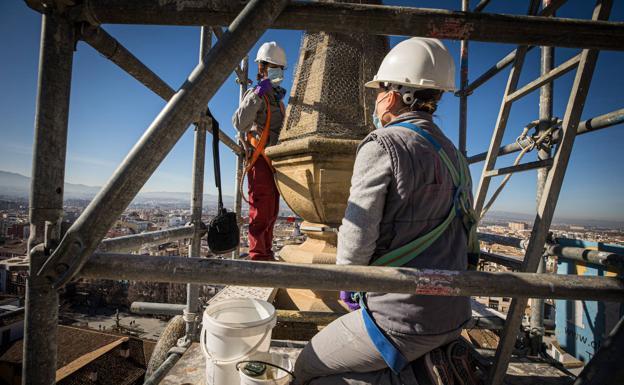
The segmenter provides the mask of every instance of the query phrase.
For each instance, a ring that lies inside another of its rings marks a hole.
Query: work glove
[[[262,97],[266,94],[272,89],[272,85],[271,81],[267,78],[262,80],[261,80],[256,87],[255,87],[253,92],[257,95],[261,97]]]
[[[340,291],[340,299],[349,307],[350,311],[354,311],[359,309],[360,307],[358,302],[353,300],[352,295],[353,297],[353,292],[349,291]]]

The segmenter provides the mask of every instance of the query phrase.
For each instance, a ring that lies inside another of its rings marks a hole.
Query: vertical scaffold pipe
[[[459,150],[465,157],[467,154],[466,144],[467,138],[467,108],[468,96],[463,91],[468,87],[468,48],[469,44],[468,40],[462,40],[460,48],[460,92],[459,115]],[[462,0],[462,11],[466,12],[469,11],[469,0]]]
[[[244,151],[237,154],[236,165],[236,174],[235,197],[235,210],[237,217],[237,221],[239,228],[242,228],[243,223],[242,214],[242,200],[243,188],[241,179],[244,178],[244,161],[245,155]],[[238,78],[239,86],[239,101],[241,103],[248,86],[248,76],[249,60],[248,56],[245,56],[240,65],[241,70]],[[233,259],[237,259],[240,255],[240,245],[232,254]]]
[[[49,249],[60,240],[60,228],[63,212],[63,199],[68,117],[73,55],[75,39],[74,26],[53,9],[42,16],[42,27],[40,47],[37,104],[36,110],[29,220],[30,224],[30,236],[28,242],[30,273],[26,287],[26,299],[24,327],[24,343],[22,377],[22,384],[30,385],[55,384],[57,353],[58,293],[44,277],[39,277],[36,273],[45,261]]]
[[[538,355],[541,351],[542,342],[544,334],[544,299],[531,299],[530,338],[530,349],[532,355]],[[548,82],[540,88],[539,111],[539,119],[538,132],[544,132],[551,126],[551,122],[553,109],[553,82]],[[541,49],[541,76],[543,76],[551,71],[554,66],[554,47],[543,46]],[[537,185],[536,204],[539,206],[547,179],[549,168],[539,168],[537,171]],[[538,160],[545,160],[551,158],[551,152],[549,148],[538,148]],[[545,273],[545,256],[542,256],[538,266],[537,273]],[[543,8],[549,7],[551,0],[542,0]]]
[[[203,113],[198,118],[195,129],[192,186],[191,221],[194,226],[194,233],[190,243],[189,254],[190,258],[201,258],[201,239],[203,234],[201,230],[203,205],[204,168],[205,164],[206,134],[208,122]],[[199,306],[199,285],[187,283],[187,300],[184,315],[186,323],[186,338],[191,340],[195,334],[196,316]],[[199,63],[202,63],[207,56],[212,44],[212,34],[210,28],[203,26],[200,31],[200,42]]]

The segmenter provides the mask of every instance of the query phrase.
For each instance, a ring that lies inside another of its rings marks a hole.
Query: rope
[[[562,121],[554,117],[549,128],[539,133],[539,135],[532,137],[527,136],[529,130],[539,125],[539,121],[534,121],[528,124],[523,130],[523,131],[516,141],[522,149],[521,151],[514,161],[513,166],[517,166],[525,154],[542,145],[551,135],[561,122]],[[506,175],[481,212],[480,219],[484,219],[483,218],[494,203],[514,173],[511,173]],[[529,141],[528,145],[523,145],[525,139]]]

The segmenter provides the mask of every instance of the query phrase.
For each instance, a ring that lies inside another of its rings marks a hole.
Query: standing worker
[[[474,229],[474,215],[471,210],[471,180],[465,159],[432,120],[443,91],[453,91],[455,70],[453,59],[440,40],[426,38],[411,38],[398,44],[385,57],[375,78],[365,85],[378,91],[373,117],[376,128],[360,144],[355,161],[348,204],[338,235],[337,265],[368,265],[453,270],[466,270],[468,236]],[[419,371],[413,361],[433,350],[458,338],[462,328],[471,315],[469,298],[389,293],[359,293],[341,292],[340,296],[352,311],[331,323],[313,338],[299,356],[295,366],[296,385],[353,384],[416,384]]]
[[[284,77],[284,70],[286,66],[286,56],[284,50],[275,42],[266,42],[259,48],[255,62],[258,64],[257,86],[247,91],[232,119],[234,127],[238,130],[238,138],[246,152],[246,160],[245,171],[248,181],[249,213],[249,255],[251,260],[274,261],[274,255],[272,250],[273,236],[273,229],[279,210],[279,193],[274,180],[274,172],[269,159],[264,152],[265,148],[277,143],[284,118],[284,108],[282,100],[286,92],[280,85]]]

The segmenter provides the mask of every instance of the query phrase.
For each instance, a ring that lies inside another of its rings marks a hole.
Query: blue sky
[[[74,59],[66,175],[67,182],[95,185],[103,185],[163,106],[165,102],[84,43],[79,42]],[[41,16],[19,1],[1,1],[0,7],[0,88],[0,169],[30,175]],[[621,148],[624,143],[624,127],[620,126],[578,137],[557,209],[558,218],[571,218],[624,220],[624,174],[621,163]],[[199,27],[189,27],[107,25],[106,29],[174,88],[178,88],[196,64],[198,55]],[[624,52],[601,52],[582,120],[623,107],[624,78],[621,69],[624,64]],[[504,71],[469,97],[468,154],[486,151],[495,122],[508,71]],[[194,131],[190,128],[145,186],[143,191],[190,191]],[[532,213],[535,206],[535,171],[515,175],[493,209],[513,212]],[[474,79],[515,47],[511,45],[470,42],[470,80]],[[237,105],[239,89],[231,76],[209,104],[226,133],[233,136],[230,118]],[[289,63],[284,86],[290,88],[302,35],[301,31],[269,30],[249,54],[254,59],[257,47],[264,41],[277,40],[286,50]],[[504,142],[512,142],[525,124],[538,117],[538,95],[537,91],[514,104]],[[437,122],[452,140],[457,141],[458,98],[446,94],[437,113]],[[571,72],[556,81],[554,114],[562,118],[574,74]],[[590,18],[594,1],[571,0],[558,12],[561,17]],[[226,147],[221,148],[225,194],[232,194],[234,189],[234,158]],[[528,1],[494,1],[487,11],[523,14],[526,10]],[[525,84],[539,75],[539,50],[533,50],[528,56],[520,83]],[[459,7],[460,1],[431,1],[386,1],[385,4],[409,4],[413,6],[451,9]],[[556,65],[575,55],[578,50],[556,49]],[[624,21],[624,3],[616,1],[610,20]],[[212,168],[209,162],[206,168],[206,193],[214,193]],[[459,42],[445,41],[455,58],[459,58]],[[476,186],[483,163],[471,167]],[[512,164],[513,156],[499,160],[498,166]],[[403,39],[392,37],[391,46]],[[534,161],[534,153],[524,159]],[[212,162],[209,147],[207,161]],[[491,186],[498,186],[497,178]]]

